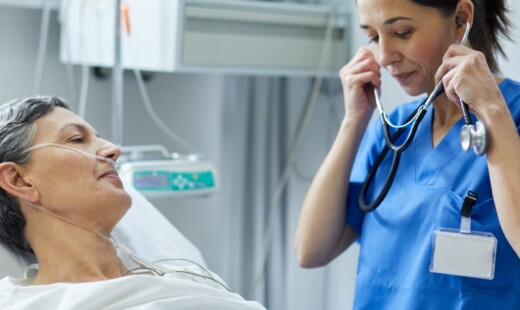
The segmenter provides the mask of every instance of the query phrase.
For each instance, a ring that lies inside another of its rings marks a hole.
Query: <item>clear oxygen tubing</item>
[[[112,166],[114,167],[116,166],[116,162],[110,158],[100,156],[88,153],[72,147],[66,145],[54,143],[41,143],[28,148],[23,153],[28,152],[45,147],[58,147],[63,148],[74,151],[83,155],[90,158],[107,162]]]
[[[138,267],[126,271],[121,274],[121,276],[136,272],[145,271],[149,272],[155,275],[162,276],[168,273],[172,273],[187,274],[210,280],[216,283],[228,291],[231,292],[230,288],[224,283],[215,278],[205,267],[191,260],[182,258],[177,258],[165,259],[154,262],[151,262],[136,255],[124,245],[113,240],[110,236],[106,236],[86,226],[68,219],[32,202],[24,200],[28,205],[55,218],[64,222],[82,229],[98,236],[110,244],[119,252],[129,257]],[[107,162],[113,166],[115,166],[115,162],[114,160],[82,151],[69,146],[53,143],[43,143],[41,144],[35,145],[25,150],[24,153],[47,147],[58,147],[74,151],[87,157],[93,159]],[[201,269],[206,275],[184,270],[173,270],[157,265],[157,263],[167,261],[176,261],[174,260],[185,261],[192,263]]]
[[[397,140],[405,131],[404,127],[399,128],[391,137],[389,131],[389,124],[385,121],[384,117],[380,115],[386,144],[377,157],[367,175],[363,183],[361,191],[358,200],[359,207],[364,212],[370,212],[376,209],[382,202],[390,189],[396,174],[399,165],[401,153],[410,145],[414,137],[419,124],[422,120],[426,113],[428,106],[432,103],[434,99],[444,92],[444,88],[441,80],[436,86],[432,92],[423,102],[408,118],[405,122],[406,124],[410,123],[411,127],[407,136],[403,143],[399,145],[394,144]],[[394,150],[394,154],[388,176],[381,191],[371,203],[367,203],[365,200],[366,193],[379,166],[390,149]],[[469,34],[470,28],[469,22],[466,22],[466,27],[464,35],[460,45],[464,45]],[[377,99],[377,90],[374,91]]]
[[[41,94],[43,77],[44,73],[45,61],[49,29],[51,9],[51,0],[43,0],[42,18],[41,21],[40,34],[38,51],[36,65],[36,69],[34,78],[33,89],[33,94],[37,95]]]
[[[320,54],[319,63],[316,78],[313,85],[312,91],[306,106],[305,111],[299,124],[288,155],[287,160],[271,201],[264,233],[263,236],[263,242],[262,255],[259,268],[253,276],[252,283],[247,295],[249,298],[256,299],[255,296],[261,283],[265,278],[265,271],[271,250],[271,245],[273,236],[274,222],[278,212],[284,191],[288,183],[292,167],[296,159],[297,153],[304,136],[317,102],[325,68],[329,60],[334,21],[337,13],[337,0],[332,0],[330,6],[330,10],[327,21],[323,44]]]

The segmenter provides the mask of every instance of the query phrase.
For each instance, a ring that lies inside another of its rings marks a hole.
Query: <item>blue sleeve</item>
[[[360,194],[362,186],[362,183],[350,182],[348,195],[347,196],[347,205],[346,220],[346,224],[358,233],[358,235],[361,235],[362,226],[364,221],[365,214],[359,207],[358,198]]]

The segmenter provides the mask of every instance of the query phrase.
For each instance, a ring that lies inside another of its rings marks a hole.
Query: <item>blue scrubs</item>
[[[418,129],[414,142],[402,153],[400,165],[391,189],[382,203],[375,211],[365,214],[359,210],[358,199],[362,182],[375,159],[385,144],[380,121],[373,122],[365,134],[353,170],[348,198],[347,223],[359,233],[360,254],[358,268],[354,309],[520,309],[520,260],[506,239],[499,223],[494,203],[485,156],[478,156],[471,150],[467,152],[462,151],[458,134],[464,122],[463,118],[454,125],[436,147],[432,147],[432,127],[434,110],[431,106]],[[470,190],[478,193],[478,201],[472,212],[472,230],[493,233],[498,240],[495,275],[493,281],[433,273],[429,271],[432,254],[432,232],[442,227],[460,228],[460,211],[464,196]],[[520,84],[507,78],[499,86],[519,130],[520,126]],[[393,153],[389,152],[374,179],[366,201],[372,202],[387,178]],[[395,123],[402,123],[422,100],[398,107],[389,117]]]

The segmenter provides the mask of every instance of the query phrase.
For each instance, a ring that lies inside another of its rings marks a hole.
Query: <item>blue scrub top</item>
[[[360,253],[357,276],[354,309],[520,309],[520,260],[506,239],[499,223],[492,194],[487,164],[485,156],[477,156],[472,150],[465,152],[461,149],[459,137],[460,130],[464,123],[463,119],[456,123],[436,147],[432,147],[432,125],[434,109],[430,108],[418,128],[416,137],[407,150],[402,153],[400,165],[390,191],[382,203],[375,211],[365,214],[359,208],[358,202],[361,186],[371,166],[385,143],[380,121],[373,122],[365,134],[352,173],[348,197],[347,224],[359,233]],[[473,230],[493,233],[498,241],[496,259],[495,276],[493,280],[487,280],[433,273],[429,271],[432,255],[432,233],[442,227],[459,228],[461,219],[460,212],[464,197],[469,190],[478,192],[478,201],[471,214]],[[520,122],[520,84],[507,78],[499,86],[519,130]],[[393,153],[389,152],[375,176],[366,200],[372,202],[386,180],[390,167]],[[423,99],[398,107],[390,116],[392,122],[402,124]]]

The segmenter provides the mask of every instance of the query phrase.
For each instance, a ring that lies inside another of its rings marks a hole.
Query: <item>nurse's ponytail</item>
[[[474,6],[474,21],[469,36],[469,41],[472,48],[481,52],[485,55],[490,70],[494,73],[499,73],[498,64],[496,58],[499,54],[506,56],[499,40],[503,36],[511,41],[511,36],[509,30],[511,26],[511,22],[507,15],[509,11],[506,7],[506,0],[471,0]],[[446,16],[452,16],[456,10],[459,0],[410,0],[419,5],[437,8]]]
[[[511,26],[511,22],[507,16],[509,11],[506,7],[505,0],[472,0],[475,8],[474,19],[473,25],[469,35],[469,41],[473,49],[480,51],[485,54],[488,65],[493,73],[499,72],[499,70],[496,58],[499,54],[506,57],[505,53],[499,41],[501,36],[506,38],[512,40],[509,30]]]

